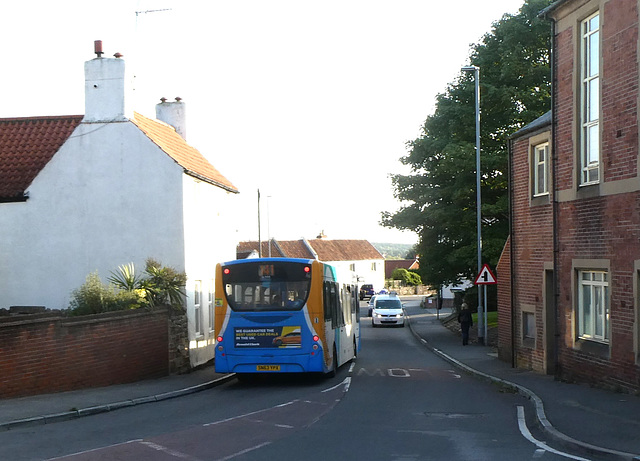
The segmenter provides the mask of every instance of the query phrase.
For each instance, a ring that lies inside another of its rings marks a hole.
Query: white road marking
[[[189,455],[175,450],[170,449],[161,445],[151,442],[145,441],[141,441],[140,444],[148,447],[155,450],[169,455],[176,458],[183,459],[191,461],[200,461],[200,460]]]
[[[50,458],[46,461],[53,461],[72,457],[89,453],[96,452],[102,450],[106,448],[111,448],[129,444],[142,442],[143,439],[135,439],[126,442],[109,445],[105,447],[101,447],[93,449],[77,452],[69,455],[65,455],[61,457]]]
[[[261,448],[270,444],[272,442],[266,442],[240,451],[234,454],[229,455],[225,457],[217,459],[216,461],[226,461],[245,454],[249,452],[257,450]]]
[[[399,368],[394,368],[392,369],[388,369],[387,371],[389,376],[392,377],[397,377],[406,378],[411,376],[409,372],[407,370]]]
[[[235,420],[262,413],[274,408],[278,408],[293,404],[298,401],[296,400],[288,402],[282,404],[276,405],[273,407],[259,410],[241,415],[221,420],[209,423],[203,424],[203,427],[207,427],[213,425],[224,423]]]
[[[524,409],[521,405],[517,407],[518,422],[519,428],[522,435],[528,440],[541,449],[545,451],[575,460],[580,461],[590,461],[589,459],[576,456],[556,450],[548,446],[546,443],[539,441],[532,436],[526,425]],[[536,451],[536,455],[539,456],[538,451]]]
[[[347,392],[351,381],[351,377],[347,377],[340,383],[334,386],[329,388],[322,391],[321,392],[323,393],[331,391],[336,389],[343,385],[345,385],[345,392]]]

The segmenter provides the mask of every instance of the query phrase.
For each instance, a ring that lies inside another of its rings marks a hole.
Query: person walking
[[[463,345],[468,345],[469,335],[469,330],[473,323],[471,311],[469,309],[467,304],[464,302],[461,306],[461,309],[458,315],[458,322],[460,323],[462,334],[462,341]]]

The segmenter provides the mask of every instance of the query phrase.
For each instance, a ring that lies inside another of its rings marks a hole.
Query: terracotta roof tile
[[[318,259],[322,261],[339,261],[364,260],[385,259],[380,253],[371,243],[366,240],[341,240],[319,239],[309,240],[310,244],[318,255]]]
[[[236,250],[237,258],[242,259],[247,257],[254,251],[258,251],[258,241],[245,241],[239,243]],[[271,256],[274,257],[287,257],[281,250],[279,246],[280,242],[276,242],[272,239],[271,252]],[[262,241],[261,243],[262,253],[263,257],[267,257],[269,253],[269,241]]]
[[[222,188],[231,192],[237,193],[238,189],[213,166],[198,150],[191,146],[177,133],[173,127],[163,122],[148,118],[136,112],[132,121],[139,128],[156,144],[166,153],[175,160],[178,164],[184,168],[186,173]]]
[[[370,260],[380,260],[384,258],[374,246],[366,240],[338,240],[317,239],[306,241],[317,255],[320,261],[347,261]],[[308,259],[315,259],[315,257],[308,247],[304,240],[280,241],[273,239],[272,248],[272,257],[278,257],[301,258]],[[246,256],[253,250],[257,251],[258,247],[258,241],[247,241],[245,242],[240,242],[237,248],[238,257]],[[267,246],[269,242],[262,242],[262,254],[264,258],[268,253]]]
[[[83,115],[76,116],[61,116],[10,118],[0,119],[0,201],[20,201],[24,199],[24,193],[37,175],[51,159],[81,122]]]
[[[24,201],[24,193],[34,179],[60,148],[83,119],[82,115],[75,116],[56,116],[13,118],[0,119],[0,201]],[[136,113],[133,122],[139,128],[166,153],[176,161],[189,174],[231,192],[238,192],[234,185],[206,160],[198,150],[187,144],[185,140],[175,132],[174,128],[162,122],[150,119]]]
[[[303,240],[296,240],[292,241],[276,241],[279,246],[288,257],[296,258],[311,259],[315,259],[315,255],[311,252]]]

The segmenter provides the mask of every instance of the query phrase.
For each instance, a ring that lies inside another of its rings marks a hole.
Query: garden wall
[[[7,398],[65,391],[133,382],[145,379],[161,377],[173,372],[181,372],[188,368],[188,345],[184,315],[173,315],[169,309],[162,308],[153,311],[133,310],[78,317],[68,317],[58,313],[50,313],[30,315],[20,314],[0,317],[0,398]]]

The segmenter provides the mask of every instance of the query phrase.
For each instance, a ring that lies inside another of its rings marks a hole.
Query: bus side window
[[[359,322],[360,318],[359,300],[358,298],[359,294],[358,287],[356,286],[355,285],[352,291],[352,310],[356,315],[356,321]]]
[[[344,285],[341,291],[342,295],[342,315],[344,320],[344,324],[349,325],[352,323],[351,318],[352,318],[351,313],[352,305],[351,301],[350,286],[348,285]]]
[[[336,285],[334,282],[330,282],[330,299],[331,307],[332,323],[332,327],[335,328],[339,327],[338,304],[338,299]]]
[[[327,321],[332,320],[332,316],[330,298],[330,293],[329,282],[325,281],[323,284],[323,294],[324,320]]]

